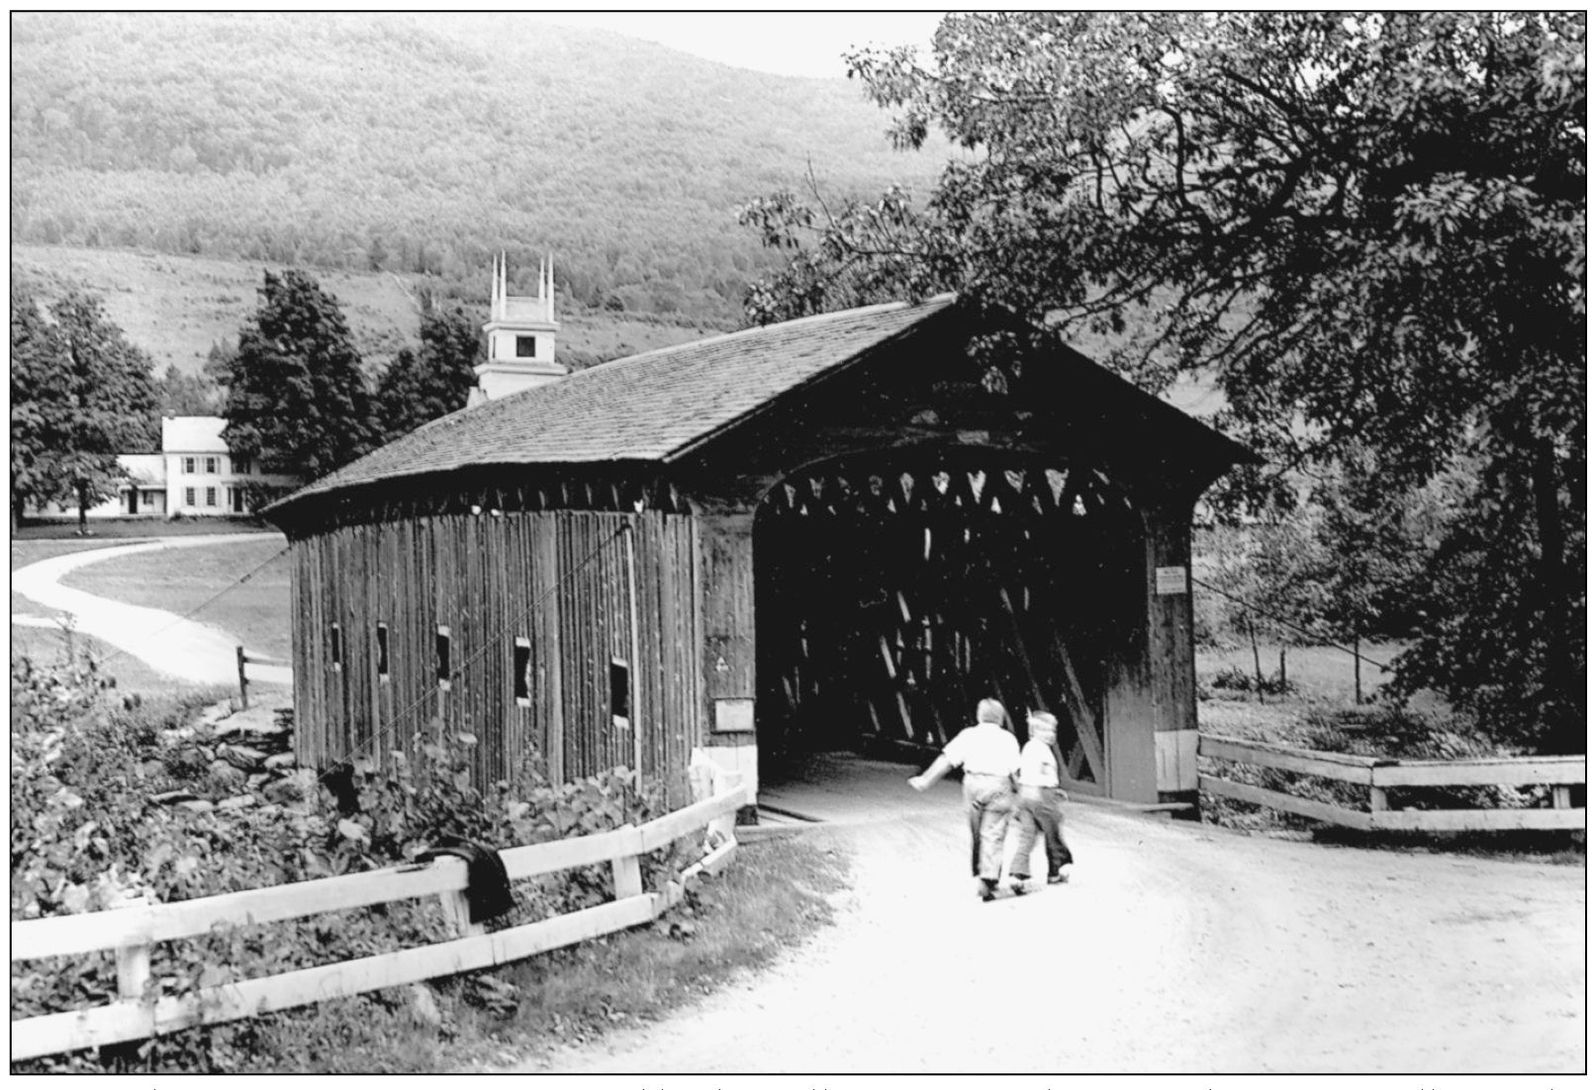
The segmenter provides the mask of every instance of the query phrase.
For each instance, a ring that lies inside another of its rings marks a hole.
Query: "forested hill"
[[[883,135],[887,119],[850,82],[775,76],[729,67],[620,35],[561,27],[514,15],[46,14],[12,16],[12,229],[18,241],[132,248],[340,268],[431,273],[480,291],[490,253],[507,248],[514,272],[535,283],[537,254],[555,252],[560,291],[585,304],[735,323],[745,283],[771,259],[735,221],[735,207],[753,195],[800,185],[808,165],[833,193],[871,193],[896,180],[924,193],[939,156],[893,153]]]

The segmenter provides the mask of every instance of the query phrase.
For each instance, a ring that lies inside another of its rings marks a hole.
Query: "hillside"
[[[735,208],[755,194],[801,186],[808,163],[830,193],[869,194],[896,180],[924,193],[942,155],[893,153],[882,135],[887,120],[849,81],[783,77],[736,69],[621,35],[562,27],[512,15],[32,14],[12,17],[12,235],[17,242],[110,248],[345,269],[434,275],[454,290],[476,294],[492,253],[504,248],[529,288],[541,253],[555,252],[560,291],[583,305],[736,325],[744,285],[772,260],[735,221]]]
[[[171,363],[188,373],[199,372],[213,343],[236,342],[239,328],[257,305],[263,270],[282,271],[279,264],[82,247],[13,245],[11,257],[12,276],[36,287],[45,298],[55,298],[70,284],[85,287],[104,299],[109,317],[125,331],[132,342],[152,354],[159,374]],[[415,294],[430,287],[430,278],[384,272],[312,269],[312,274],[341,304],[362,357],[373,372],[387,365],[400,346],[417,344],[419,315]],[[709,335],[715,327],[686,320],[665,321],[649,315],[618,313],[573,306],[561,295],[559,351],[562,360],[578,366]],[[487,318],[488,274],[485,267],[473,291],[463,300],[483,321]]]

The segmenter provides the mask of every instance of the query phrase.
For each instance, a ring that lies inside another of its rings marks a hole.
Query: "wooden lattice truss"
[[[860,741],[939,747],[971,720],[977,699],[996,694],[1009,710],[1022,739],[1025,710],[1051,710],[1060,720],[1059,741],[1071,779],[1103,783],[1103,693],[1122,627],[1116,606],[1135,590],[1134,551],[1127,547],[1137,517],[1100,471],[1085,467],[925,464],[864,470],[842,466],[785,480],[766,496],[756,528],[761,747],[778,757],[786,751],[858,748]]]

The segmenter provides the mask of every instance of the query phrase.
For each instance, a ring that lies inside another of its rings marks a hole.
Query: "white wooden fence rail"
[[[1203,757],[1318,776],[1360,785],[1367,789],[1369,810],[1358,810],[1200,773],[1199,790],[1331,823],[1364,830],[1471,831],[1584,828],[1586,809],[1572,807],[1569,785],[1585,784],[1585,756],[1542,756],[1435,761],[1371,758],[1200,734],[1198,753]],[[1504,809],[1388,809],[1387,788],[1412,786],[1522,785],[1553,784],[1551,807]]]
[[[500,853],[510,881],[608,862],[614,867],[615,901],[491,934],[468,922],[465,903],[466,863],[456,858],[177,902],[11,923],[11,962],[115,950],[120,998],[105,1006],[26,1018],[12,1023],[12,1061],[156,1035],[501,964],[650,921],[681,899],[686,881],[698,872],[716,872],[734,855],[737,844],[730,833],[736,810],[752,801],[740,785],[643,825],[565,840],[507,849]],[[252,925],[435,895],[463,937],[415,948],[207,988],[179,997],[145,999],[152,943],[205,935],[215,924]],[[662,891],[643,891],[640,857],[712,822],[723,826],[727,838]]]

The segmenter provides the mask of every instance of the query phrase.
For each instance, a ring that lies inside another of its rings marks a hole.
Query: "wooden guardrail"
[[[500,851],[510,881],[608,862],[613,866],[616,900],[576,912],[491,933],[467,921],[465,861],[455,858],[178,902],[11,922],[11,962],[115,950],[120,999],[105,1006],[32,1017],[12,1023],[12,1061],[151,1036],[506,963],[650,921],[683,898],[686,881],[696,873],[717,871],[734,855],[737,844],[730,831],[737,809],[751,801],[745,787],[739,784],[705,800],[644,824],[581,837]],[[436,895],[461,938],[409,949],[201,989],[178,997],[147,998],[152,944],[203,935],[214,926],[259,924]],[[643,891],[640,857],[711,823],[724,826],[725,839],[662,891]]]
[[[1543,756],[1436,761],[1370,758],[1199,734],[1198,756],[1327,778],[1366,787],[1369,810],[1358,810],[1200,773],[1198,779],[1199,790],[1323,821],[1366,830],[1467,831],[1543,829],[1583,829],[1586,809],[1572,807],[1570,785],[1585,784],[1584,756]],[[1493,785],[1523,786],[1531,784],[1552,784],[1552,807],[1504,809],[1389,810],[1386,791],[1391,787]]]

